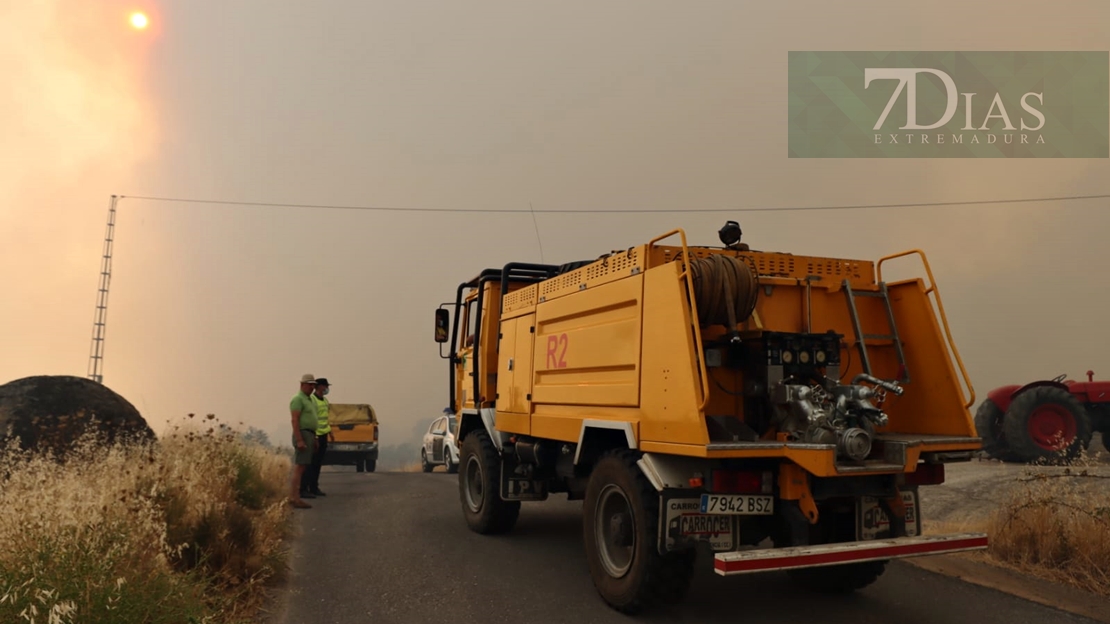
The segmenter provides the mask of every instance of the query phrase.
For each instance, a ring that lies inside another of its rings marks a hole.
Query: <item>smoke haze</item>
[[[1110,49],[1110,4],[1096,0],[1056,3],[1035,16],[1000,1],[938,2],[927,6],[881,2],[751,4],[734,2],[372,3],[162,2],[136,7],[115,2],[57,0],[0,7],[0,67],[9,79],[0,99],[4,264],[11,272],[0,313],[0,383],[34,374],[85,374],[107,198],[122,194],[106,342],[105,383],[135,403],[157,431],[190,411],[256,426],[286,442],[289,399],[302,372],[329,377],[334,402],[369,402],[379,411],[383,445],[405,441],[416,422],[430,422],[447,402],[447,368],[432,340],[432,311],[467,277],[510,261],[569,262],[638,244],[675,227],[685,228],[692,244],[717,244],[716,231],[726,219],[738,219],[752,248],[872,259],[913,247],[929,254],[956,341],[980,397],[997,384],[1092,370],[1110,379],[1109,295],[1100,287],[1110,223],[1107,201],[782,213],[546,214],[528,215],[534,209],[701,209],[965,201],[1108,193],[1106,160],[787,159],[787,53],[792,50],[869,49],[976,50]],[[285,203],[521,210],[519,215],[378,212],[193,204],[137,199],[143,196]],[[130,30],[126,16],[138,7],[153,17],[149,31]]]

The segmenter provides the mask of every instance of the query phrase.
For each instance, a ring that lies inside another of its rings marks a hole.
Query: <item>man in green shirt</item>
[[[319,489],[319,478],[323,462],[323,458],[327,448],[328,435],[331,430],[328,421],[329,403],[325,396],[329,392],[330,384],[326,378],[316,378],[315,383],[315,391],[311,396],[317,410],[316,449],[311,464],[305,473],[302,483],[301,497],[306,498],[312,498],[327,495]]]
[[[295,451],[290,484],[290,503],[297,508],[312,508],[301,497],[301,481],[307,467],[311,464],[316,445],[317,411],[316,406],[311,397],[316,381],[314,375],[306,374],[301,377],[300,390],[292,399],[290,403],[292,439]]]

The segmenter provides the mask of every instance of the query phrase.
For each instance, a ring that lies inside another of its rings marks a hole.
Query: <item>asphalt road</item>
[[[412,623],[451,624],[629,622],[634,620],[609,609],[595,592],[586,566],[581,537],[581,503],[554,496],[543,503],[525,503],[514,533],[493,538],[470,533],[460,514],[456,475],[447,475],[438,467],[434,473],[361,473],[325,469],[320,485],[329,496],[312,500],[313,509],[296,511],[301,531],[293,546],[292,575],[274,603],[271,624]],[[1045,624],[1094,622],[999,592],[929,572],[902,562],[892,563],[879,581],[855,595],[835,597],[808,593],[795,587],[780,573],[723,578],[713,574],[711,559],[700,558],[698,574],[684,603],[638,619],[649,622],[722,622],[755,621],[771,623],[918,624]]]

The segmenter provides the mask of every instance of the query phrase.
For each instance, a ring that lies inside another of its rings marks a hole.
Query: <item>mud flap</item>
[[[506,461],[503,456],[501,463],[501,470],[500,497],[506,501],[545,501],[549,495],[546,481],[534,479],[526,472],[527,468],[519,465],[514,462]]]
[[[921,536],[921,523],[917,488],[900,489],[901,498],[890,501],[871,497],[861,497],[856,503],[856,540],[870,540]],[[900,518],[898,511],[902,512]]]
[[[658,549],[661,554],[690,548],[698,542],[706,542],[713,551],[729,551],[734,549],[738,541],[738,515],[704,514],[700,513],[701,505],[700,493],[695,491],[665,490],[659,495],[659,518]]]

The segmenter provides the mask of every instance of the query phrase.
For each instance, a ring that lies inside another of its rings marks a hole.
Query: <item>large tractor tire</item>
[[[1042,386],[1030,389],[1018,395],[1011,403],[1003,423],[1003,435],[1012,453],[1027,462],[1043,461],[1053,463],[1066,461],[1078,457],[1088,445],[1092,436],[1089,418],[1082,404],[1067,390],[1053,386]]]
[[[1003,425],[1005,414],[992,400],[986,399],[978,408],[976,412],[974,422],[978,435],[982,438],[983,450],[988,456],[1004,462],[1018,462],[1022,459],[1011,451],[1003,435]]]
[[[615,450],[604,454],[592,469],[585,497],[583,518],[584,542],[589,569],[596,589],[609,607],[626,614],[637,614],[660,603],[677,602],[685,596],[691,581],[697,551],[692,549],[661,555],[657,547],[659,519],[659,499],[656,491],[636,464],[636,454],[627,450]]]
[[[1110,452],[1110,428],[1099,429],[1097,433],[1101,445],[1106,452]],[[1095,433],[1092,433],[1091,448],[1092,452],[1095,448],[1094,441]]]
[[[479,429],[466,436],[460,449],[459,490],[464,517],[470,529],[480,534],[499,534],[509,532],[517,521],[521,505],[521,501],[504,501],[500,494],[501,466],[500,459],[489,435],[484,429]]]

